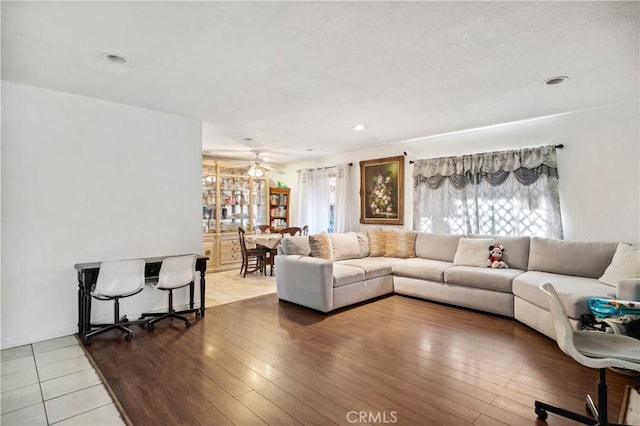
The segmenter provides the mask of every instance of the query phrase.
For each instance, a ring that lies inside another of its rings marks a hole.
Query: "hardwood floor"
[[[181,322],[160,322],[150,334],[142,328],[136,330],[132,342],[126,342],[116,332],[97,339],[87,349],[132,424],[137,425],[315,424],[492,425],[522,425],[545,424],[536,420],[533,408],[535,398],[583,413],[585,394],[596,394],[597,371],[582,366],[561,352],[553,341],[513,320],[395,295],[326,315],[284,302],[278,302],[276,295],[267,295],[207,309],[206,316],[187,329]],[[608,372],[610,420],[617,420],[625,385],[634,383],[634,379],[612,372]],[[549,414],[548,425],[568,425],[576,423]]]

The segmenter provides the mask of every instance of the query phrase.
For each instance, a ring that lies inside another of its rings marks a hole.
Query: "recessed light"
[[[245,137],[244,140],[248,142],[252,141],[252,138],[248,137]]]
[[[358,124],[353,127],[353,130],[357,131],[361,131],[365,130],[366,127],[365,126],[361,124]]]
[[[565,76],[557,76],[548,79],[544,81],[544,84],[548,86],[553,86],[558,85],[563,83],[569,79],[569,77]]]
[[[111,53],[104,53],[103,52],[102,57],[106,62],[114,64],[125,64],[129,63],[129,60],[124,56],[119,54]]]

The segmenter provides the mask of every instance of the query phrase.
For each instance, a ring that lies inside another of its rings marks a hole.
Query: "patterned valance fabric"
[[[423,184],[433,189],[438,189],[446,179],[456,188],[460,189],[470,184],[478,184],[483,180],[493,186],[501,185],[508,177],[511,172],[522,185],[530,185],[537,181],[540,176],[557,178],[556,146],[552,145],[540,147],[506,151],[493,152],[420,160],[416,160],[413,171],[414,189]]]

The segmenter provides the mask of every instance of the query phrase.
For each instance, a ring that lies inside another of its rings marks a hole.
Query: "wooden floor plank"
[[[325,314],[277,300],[274,294],[207,309],[206,316],[187,328],[179,321],[162,321],[152,333],[136,327],[133,341],[125,342],[117,332],[97,336],[87,350],[134,425],[171,425],[178,424],[224,425],[285,424],[350,425],[356,420],[372,424],[393,419],[400,425],[539,425],[533,410],[534,400],[539,399],[576,411],[582,411],[586,392],[595,393],[597,371],[582,366],[562,353],[553,341],[514,320],[396,295]],[[617,417],[625,384],[634,385],[634,379],[612,372],[608,374],[611,418]],[[567,426],[572,422],[550,414],[548,425]]]

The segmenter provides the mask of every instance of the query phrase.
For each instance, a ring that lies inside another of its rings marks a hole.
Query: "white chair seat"
[[[593,363],[601,365],[593,365],[594,368],[607,367],[611,366],[621,368],[631,369],[636,371],[640,371],[640,340],[627,336],[601,332],[599,331],[575,331],[574,336],[574,344],[577,350],[587,357],[594,358]]]

